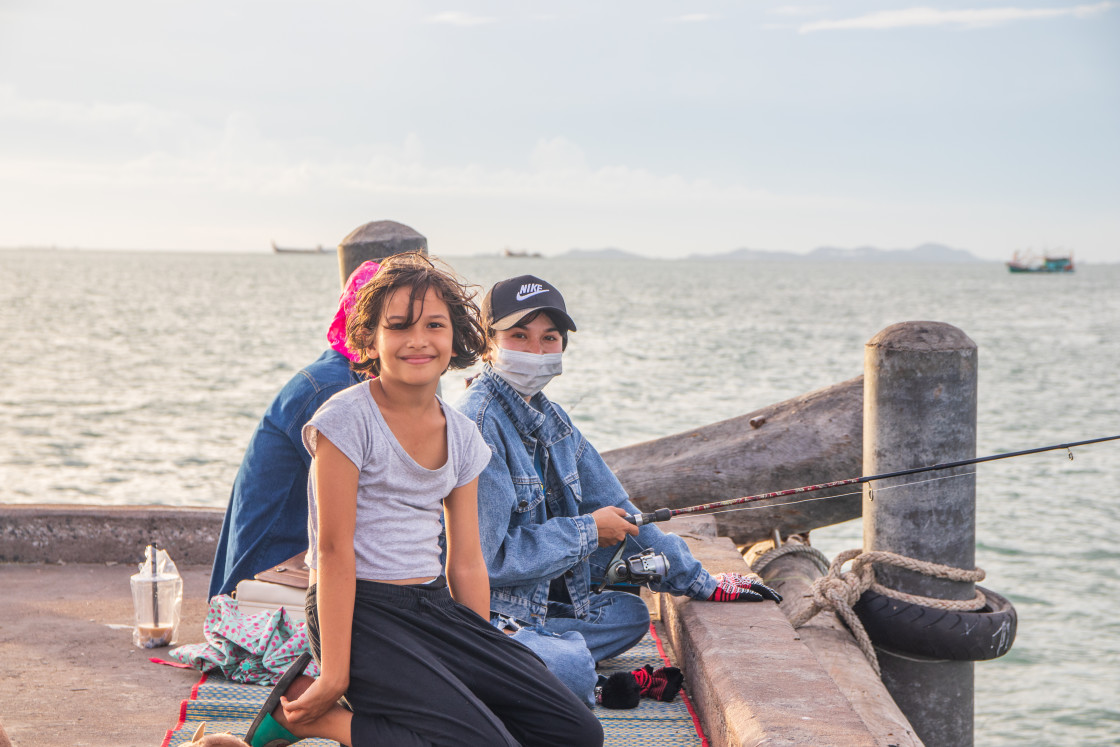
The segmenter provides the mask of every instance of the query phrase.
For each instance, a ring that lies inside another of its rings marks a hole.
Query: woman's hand
[[[628,536],[638,536],[639,528],[625,519],[629,515],[622,508],[615,506],[600,508],[590,514],[595,521],[598,534],[598,547],[607,547],[615,545],[622,541]]]

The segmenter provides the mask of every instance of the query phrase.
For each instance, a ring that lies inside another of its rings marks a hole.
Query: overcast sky
[[[284,0],[0,0],[0,246],[267,251],[271,239],[283,246],[334,244],[364,221],[392,218],[425,233],[432,252],[448,256],[525,249],[553,254],[576,248],[612,247],[659,258],[749,248],[805,252],[819,246],[907,248],[932,240],[991,259],[1008,259],[1014,250],[1069,248],[1083,261],[1120,261],[1120,1],[982,0],[816,3],[608,0],[563,2],[288,2]]]

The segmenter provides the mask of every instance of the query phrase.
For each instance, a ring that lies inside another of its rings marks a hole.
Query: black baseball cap
[[[563,326],[565,331],[576,331],[576,326],[567,312],[563,297],[555,287],[540,278],[530,275],[523,275],[498,282],[488,291],[483,300],[481,310],[484,323],[496,330],[505,330],[514,326],[524,317],[534,312],[541,311],[547,312],[559,326]]]

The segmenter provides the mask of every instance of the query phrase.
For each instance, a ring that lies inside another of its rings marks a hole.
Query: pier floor
[[[72,746],[157,747],[174,724],[181,704],[199,678],[199,672],[153,664],[149,657],[166,658],[167,648],[143,650],[131,644],[132,604],[129,581],[136,568],[119,564],[0,564],[0,587],[6,602],[0,605],[0,658],[6,663],[0,681],[0,720],[15,747],[45,747]],[[209,582],[209,566],[188,566],[179,570],[184,579],[184,601],[178,643],[202,642],[202,624],[208,608],[202,601]]]
[[[150,663],[149,656],[164,658],[167,649],[142,650],[132,645],[132,605],[129,577],[136,572],[136,564],[94,562],[37,563],[28,555],[66,552],[91,561],[97,559],[94,549],[118,541],[130,528],[139,533],[143,527],[134,518],[87,525],[59,519],[40,509],[10,510],[9,539],[0,556],[24,562],[0,562],[0,716],[14,747],[157,747],[177,719],[180,706],[199,677],[198,672]],[[686,685],[712,747],[842,744],[848,747],[879,747],[901,743],[889,733],[875,737],[775,604],[716,604],[660,595],[651,600],[660,614],[660,637],[674,648],[670,656],[686,673]],[[185,545],[177,558],[185,589],[178,644],[201,642],[210,566],[187,561],[184,556],[213,557],[201,547],[188,552]],[[707,518],[689,523],[675,519],[668,527],[682,536],[711,573],[746,569],[731,540],[715,536],[715,523]]]
[[[0,563],[0,661],[5,662],[0,680],[0,721],[15,747],[107,747],[157,747],[176,720],[179,707],[199,677],[199,672],[149,663],[149,656],[163,657],[168,649],[141,650],[132,644],[133,607],[129,579],[137,567],[123,564],[24,564]],[[179,643],[201,643],[210,568],[206,566],[179,567],[184,580],[184,600],[179,637]]]

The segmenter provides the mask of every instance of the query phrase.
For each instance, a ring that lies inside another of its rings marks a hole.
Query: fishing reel
[[[667,574],[670,567],[669,559],[663,554],[656,553],[650,548],[627,558],[623,558],[626,542],[620,542],[619,547],[608,566],[602,581],[595,590],[597,594],[609,585],[622,584],[644,585],[661,580]]]

